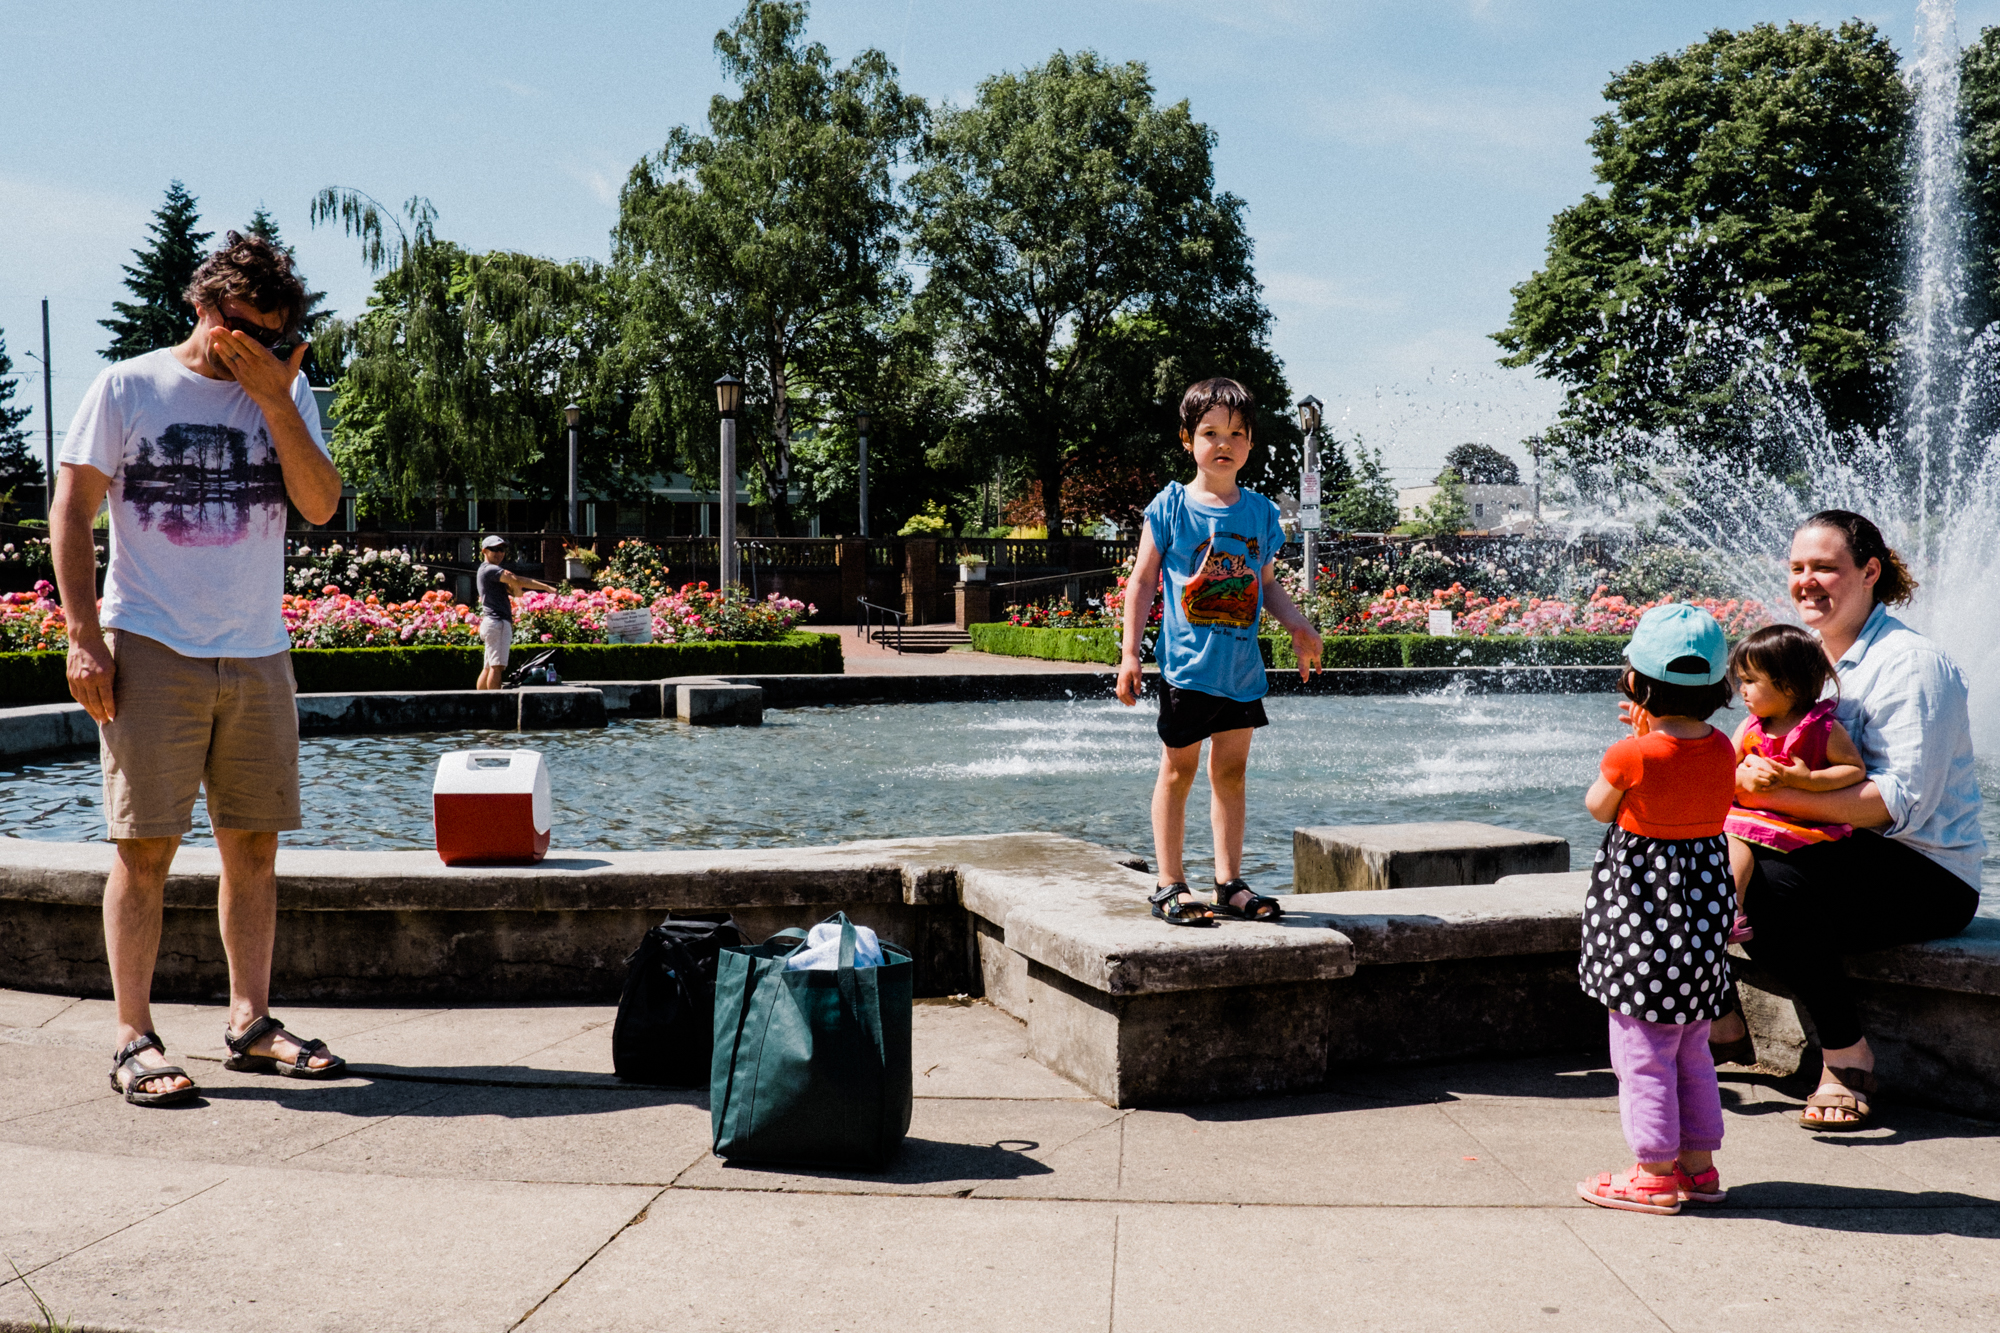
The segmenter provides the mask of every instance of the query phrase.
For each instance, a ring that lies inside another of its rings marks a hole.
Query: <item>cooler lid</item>
[[[439,757],[433,788],[434,795],[499,794],[530,794],[533,824],[537,833],[549,832],[552,822],[552,791],[548,769],[540,752],[529,750],[474,750],[446,752]]]

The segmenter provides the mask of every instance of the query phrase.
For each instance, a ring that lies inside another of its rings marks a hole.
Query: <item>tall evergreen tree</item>
[[[43,479],[43,466],[30,442],[30,437],[23,424],[30,413],[30,407],[12,403],[17,387],[12,362],[6,348],[4,332],[0,332],[0,505],[22,486],[40,486]],[[16,493],[12,499],[17,505],[20,499]]]
[[[100,353],[109,361],[119,361],[180,343],[192,332],[196,318],[181,296],[204,255],[204,246],[214,233],[196,230],[200,219],[195,199],[177,178],[170,185],[149,229],[153,239],[151,246],[133,251],[137,264],[124,266],[126,285],[137,299],[131,302],[113,302],[117,317],[98,322],[112,334],[112,343]]]

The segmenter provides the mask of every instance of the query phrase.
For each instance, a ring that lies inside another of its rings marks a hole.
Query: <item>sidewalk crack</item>
[[[1622,1274],[1579,1233],[1567,1217],[1558,1216],[1557,1220],[1622,1288],[1651,1316],[1660,1327],[1671,1333],[1675,1333],[1674,1327],[1642,1296],[1626,1280]]]
[[[54,1257],[32,1268],[18,1271],[17,1276],[0,1282],[0,1289],[24,1279],[157,1217],[228,1182],[229,1176],[208,1185],[125,1225]]]
[[[508,1326],[508,1333],[524,1324],[598,1256],[628,1230],[646,1220],[651,1208],[672,1186],[659,1188],[634,1216],[621,1225],[614,1233],[595,1249],[553,1288],[532,1306],[517,1320]]]

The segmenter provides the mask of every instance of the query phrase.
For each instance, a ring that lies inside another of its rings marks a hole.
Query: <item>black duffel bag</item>
[[[628,975],[622,992],[613,1034],[614,1071],[620,1080],[683,1087],[707,1087],[710,1077],[717,958],[722,948],[742,942],[733,923],[669,917],[648,931],[627,963]]]

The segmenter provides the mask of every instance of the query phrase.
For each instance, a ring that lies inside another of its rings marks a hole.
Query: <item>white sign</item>
[[[608,612],[605,618],[607,642],[617,644],[640,644],[653,642],[652,613],[646,607]]]
[[[1321,501],[1320,476],[1317,472],[1308,470],[1301,473],[1300,504],[1317,507]]]
[[[1308,505],[1302,502],[1298,507],[1297,516],[1299,530],[1316,532],[1322,530],[1321,507],[1316,503]]]
[[[1453,613],[1449,610],[1440,609],[1428,611],[1428,631],[1430,636],[1439,637],[1454,637]]]

